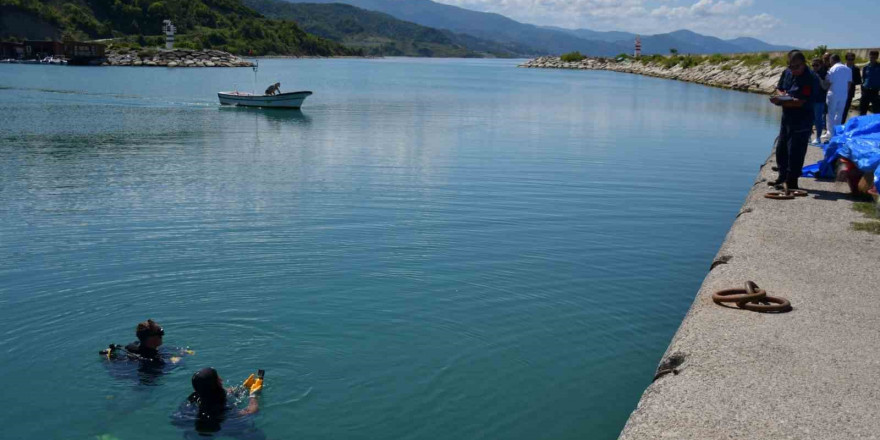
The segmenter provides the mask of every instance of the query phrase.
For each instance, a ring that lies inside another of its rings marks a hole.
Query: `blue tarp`
[[[803,167],[803,176],[831,178],[835,176],[833,164],[838,157],[842,157],[851,161],[863,172],[875,172],[875,185],[880,184],[880,176],[876,171],[880,162],[880,114],[850,118],[845,125],[835,127],[835,134],[824,147],[825,154],[823,159],[815,164]]]

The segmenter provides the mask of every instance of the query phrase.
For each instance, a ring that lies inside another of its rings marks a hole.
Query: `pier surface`
[[[850,222],[866,220],[851,208],[853,204],[846,184],[802,178],[799,186],[811,195],[793,200],[772,200],[763,198],[769,187],[764,183],[777,177],[770,167],[776,163],[772,158],[764,165],[717,257],[730,257],[727,263],[718,265],[708,273],[691,308],[665,354],[664,360],[677,352],[685,357],[676,374],[665,374],[648,387],[619,437],[623,439],[880,439],[880,240],[880,236],[851,230]],[[712,294],[719,289],[741,287],[746,280],[754,280],[771,295],[789,298],[795,310],[784,314],[763,314],[721,307],[712,302]],[[806,164],[821,159],[821,150],[810,146]]]

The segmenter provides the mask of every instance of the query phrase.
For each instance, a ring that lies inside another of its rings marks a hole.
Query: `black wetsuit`
[[[165,363],[158,350],[143,346],[138,340],[125,346],[125,350],[131,355],[134,355],[138,357],[142,360],[158,363]]]

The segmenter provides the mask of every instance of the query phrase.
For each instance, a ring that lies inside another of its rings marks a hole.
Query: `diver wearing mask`
[[[164,329],[151,319],[138,324],[136,328],[136,336],[138,340],[125,346],[125,350],[130,354],[138,356],[144,360],[161,363],[165,362],[160,355],[158,349],[163,343]]]

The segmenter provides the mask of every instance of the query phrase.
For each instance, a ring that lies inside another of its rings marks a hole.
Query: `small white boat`
[[[275,94],[271,95],[264,94],[260,95],[253,93],[235,91],[231,92],[217,92],[221,105],[230,105],[248,107],[273,108],[279,108],[300,109],[304,100],[309,96],[312,95],[312,91],[301,91]],[[256,92],[257,74],[259,67],[259,61],[254,59],[254,64],[252,68],[254,72],[254,89]]]
[[[235,91],[233,92],[217,92],[221,105],[230,105],[250,107],[281,108],[288,108],[297,109],[301,108],[303,102],[308,96],[312,95],[312,91],[302,91],[283,93],[272,95],[256,95],[252,93]]]

